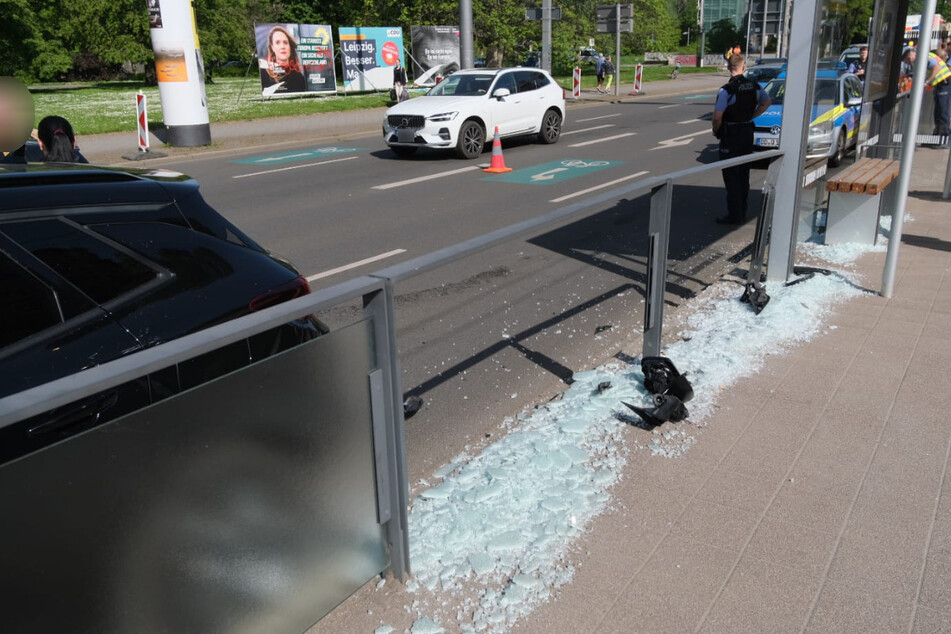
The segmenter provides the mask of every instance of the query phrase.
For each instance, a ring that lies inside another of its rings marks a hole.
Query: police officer
[[[714,136],[719,139],[719,155],[721,160],[750,154],[753,150],[753,120],[769,107],[771,100],[759,84],[743,75],[745,68],[745,57],[740,53],[734,53],[727,64],[732,78],[718,92],[712,119],[712,128]],[[750,164],[744,165],[723,169],[722,173],[727,195],[727,215],[716,219],[720,224],[743,224],[748,206]]]
[[[949,124],[951,124],[951,69],[943,59],[933,52],[929,52],[927,67],[928,76],[926,80],[928,89],[933,90],[934,96],[934,129],[933,134],[944,137],[943,142],[947,146],[949,131]],[[905,49],[904,60],[912,69],[915,63],[917,50],[913,48]]]
[[[861,46],[859,50],[859,58],[850,63],[847,71],[855,75],[864,82],[867,68],[868,48],[867,46]]]

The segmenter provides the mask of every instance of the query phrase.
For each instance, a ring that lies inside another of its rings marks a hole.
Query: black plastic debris
[[[800,265],[793,266],[793,273],[798,276],[802,276],[794,280],[788,281],[784,284],[787,287],[812,279],[817,273],[828,276],[832,273],[832,270],[815,267]]]
[[[603,392],[612,387],[612,383],[609,381],[605,381],[598,384],[596,389],[598,394],[603,394]]]
[[[423,400],[421,397],[413,395],[406,398],[403,403],[403,408],[404,420],[409,419],[423,407]]]
[[[770,299],[769,295],[767,294],[763,285],[756,281],[752,281],[746,284],[744,292],[740,299],[741,302],[750,304],[757,315],[763,310],[768,303]]]
[[[641,359],[641,369],[644,376],[644,387],[653,394],[674,396],[681,402],[689,401],[694,395],[693,389],[685,374],[681,374],[669,358],[658,356],[648,356]]]
[[[689,413],[686,407],[680,399],[675,396],[667,394],[654,394],[653,401],[655,406],[652,408],[642,408],[622,401],[623,404],[638,415],[647,424],[655,427],[669,421],[674,422],[679,422],[687,418]]]
[[[607,325],[603,325],[596,327],[595,331],[595,335],[596,334],[609,330],[613,328],[613,325],[609,324]]]

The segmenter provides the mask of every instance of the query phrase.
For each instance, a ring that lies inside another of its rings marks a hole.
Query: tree
[[[869,22],[873,14],[874,6],[874,0],[846,0],[845,5],[845,10],[842,16],[843,25],[843,32],[845,35],[845,41],[841,44],[846,45],[853,42],[858,43],[867,43],[869,40]]]
[[[724,18],[714,23],[706,35],[706,46],[707,50],[718,51],[725,51],[733,45],[738,44],[742,46],[745,42],[744,34],[740,32],[734,24],[733,20],[729,18]]]
[[[669,13],[666,0],[634,0],[634,31],[623,38],[628,53],[641,54],[649,50],[671,50],[677,47],[680,37],[680,30],[677,18]]]
[[[143,4],[138,0],[112,0],[105,2],[98,0],[32,0],[32,5],[42,37],[43,44],[31,65],[30,71],[35,77],[45,80],[60,79],[70,76],[89,78],[114,75],[123,62],[144,62],[152,59],[147,13]]]
[[[245,0],[192,0],[203,60],[208,68],[212,68],[216,63],[231,60],[249,61],[255,54],[255,44],[253,32],[253,21]]]
[[[30,78],[32,61],[43,51],[43,41],[36,14],[27,0],[0,0],[0,49],[3,53],[0,57],[0,75],[14,75],[24,79]]]

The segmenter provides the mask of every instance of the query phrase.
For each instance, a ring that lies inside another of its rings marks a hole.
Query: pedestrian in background
[[[34,107],[32,95],[26,87],[20,80],[10,77],[0,77],[0,158],[4,158],[13,153],[21,150],[24,143],[29,139],[34,119]]]
[[[749,154],[753,152],[753,120],[765,111],[771,103],[771,99],[757,82],[743,76],[746,67],[744,55],[733,52],[727,65],[732,78],[718,92],[712,119],[712,133],[719,141],[719,159],[723,160]],[[727,215],[716,218],[716,222],[723,224],[741,224],[745,221],[748,205],[750,164],[723,169],[722,174],[727,196]]]
[[[399,59],[398,58],[393,70],[393,82],[395,98],[399,102],[406,100],[408,96],[405,91],[405,87],[407,83],[407,78],[405,68],[403,68]]]
[[[603,54],[599,53],[597,60],[596,58],[595,66],[597,82],[597,90],[600,94],[604,92],[602,86],[604,82],[605,72],[605,60]]]
[[[81,154],[77,146],[73,129],[68,120],[59,116],[52,115],[43,118],[38,124],[36,133],[40,148],[44,156],[44,161],[55,162],[69,162],[88,163],[87,159]]]
[[[606,80],[605,90],[602,92],[607,92],[613,81],[616,70],[612,60],[611,56],[607,56],[602,66],[602,73]]]

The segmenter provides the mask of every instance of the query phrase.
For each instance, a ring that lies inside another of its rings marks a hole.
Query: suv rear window
[[[45,219],[41,220],[12,222],[0,224],[0,231],[96,302],[103,304],[153,280],[157,276],[154,270],[127,252],[84,230],[76,224],[64,219]]]

